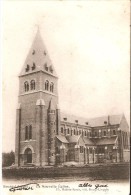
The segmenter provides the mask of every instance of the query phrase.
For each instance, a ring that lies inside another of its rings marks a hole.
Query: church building
[[[38,31],[19,76],[19,89],[18,104],[16,116],[16,127],[15,150],[15,164],[18,166],[24,166],[32,164],[39,166],[64,165],[69,162],[74,162],[81,165],[93,163],[110,163],[125,162],[129,161],[129,128],[124,114],[116,115],[111,115],[95,118],[82,118],[65,114],[61,112],[58,103],[58,77],[47,50],[44,44],[38,29]]]

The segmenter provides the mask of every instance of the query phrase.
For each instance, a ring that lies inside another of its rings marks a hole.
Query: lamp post
[[[99,128],[99,138],[101,138],[101,130]]]
[[[110,129],[108,129],[108,137],[112,136],[110,134]]]
[[[64,154],[65,146],[62,144],[60,147],[60,154],[61,158],[61,162],[63,165],[65,161],[64,157],[65,159],[65,152]]]
[[[107,159],[107,146],[105,146],[105,162]]]
[[[77,143],[75,146],[75,160],[78,161],[79,164],[79,151],[80,147]],[[76,157],[77,157],[77,158],[76,159]]]
[[[122,133],[120,128],[118,128],[118,134],[119,138],[118,136],[119,140],[119,144],[118,142],[119,146],[119,150],[120,160],[122,163],[123,159],[123,144]]]
[[[95,152],[95,147],[93,147],[93,162],[94,164],[94,160]]]
[[[86,146],[84,146],[84,164],[86,164]]]
[[[115,151],[115,160],[117,163],[117,146],[113,146],[113,150]]]
[[[87,147],[87,153],[88,165],[89,163],[89,147]]]

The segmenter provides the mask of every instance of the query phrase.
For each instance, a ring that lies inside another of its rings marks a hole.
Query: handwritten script
[[[109,186],[106,184],[95,184],[95,189],[106,188]],[[82,183],[84,184],[79,184],[78,187],[91,187],[89,188],[93,187],[93,185],[89,183]]]
[[[18,190],[34,190],[34,187],[39,188],[40,188],[40,185],[37,183],[29,183],[27,184],[15,186],[10,188],[9,191],[14,192]]]
[[[35,190],[37,188],[41,189],[39,188],[43,189],[42,188],[46,190],[46,189],[50,189],[49,188],[53,190],[54,188],[57,191],[108,191],[109,189],[108,190],[108,185],[106,184],[98,184],[100,183],[95,184],[87,182],[82,182],[84,183],[79,183],[76,187],[68,185],[62,184],[58,184],[60,183],[53,185],[55,184],[51,185],[47,184],[46,185],[44,184],[32,183],[28,183],[23,185],[11,186],[9,187],[9,191],[13,192],[25,190],[27,191],[28,190]]]

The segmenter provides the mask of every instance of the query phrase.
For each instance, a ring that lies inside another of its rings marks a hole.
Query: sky
[[[124,113],[129,124],[130,104],[130,87],[129,83],[130,75],[130,36],[129,31],[130,25],[129,1],[114,0],[110,1],[103,0],[99,1],[33,1],[5,1],[3,4],[2,31],[2,90],[2,151],[7,152],[15,149],[15,144],[16,106],[17,108],[19,83],[18,76],[21,70],[36,33],[39,25],[40,32],[56,71],[59,78],[58,90],[59,94],[59,104],[61,111],[78,116],[90,118],[104,115]]]

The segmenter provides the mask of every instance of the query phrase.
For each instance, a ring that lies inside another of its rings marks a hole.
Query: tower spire
[[[39,25],[35,25],[37,26],[37,32],[32,45],[30,49],[26,59],[23,67],[21,71],[20,76],[21,76],[35,72],[40,71],[44,71],[44,72],[53,76],[57,77],[57,75],[51,60],[49,56],[48,52],[45,46],[41,36],[40,29]]]

